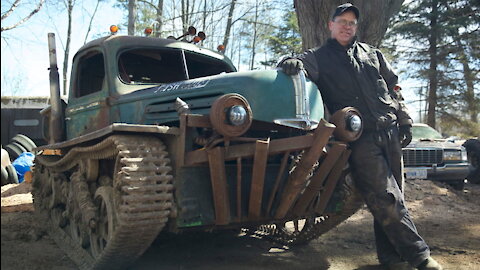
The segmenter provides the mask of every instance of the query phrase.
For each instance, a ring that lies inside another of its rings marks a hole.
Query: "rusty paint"
[[[268,154],[271,155],[282,153],[288,151],[296,151],[311,147],[315,136],[309,135],[303,135],[305,136],[300,136],[281,139],[271,140],[269,149]],[[255,144],[251,143],[250,144],[246,143],[247,144],[235,145],[229,146],[229,150],[225,157],[226,160],[234,160],[240,157],[244,158],[253,157],[255,150]],[[193,165],[203,163],[208,161],[207,153],[206,149],[201,149],[193,151],[187,153],[185,159],[185,165]]]
[[[211,128],[212,126],[210,122],[210,118],[208,116],[202,115],[193,114],[189,114],[188,117],[187,126],[192,127],[198,127]]]
[[[63,154],[61,150],[59,149],[43,149],[45,150],[40,150],[42,151],[38,154],[41,155],[55,155],[62,156]]]
[[[210,170],[210,178],[212,186],[212,190],[215,212],[215,225],[225,225],[229,224],[230,220],[230,202],[228,192],[228,186],[226,180],[226,174],[224,160],[224,149],[220,147],[216,147],[208,150],[208,155]]]
[[[258,219],[261,215],[261,210],[262,200],[264,185],[265,172],[267,164],[268,152],[270,142],[270,138],[266,140],[258,140],[256,143],[256,147],[254,159],[252,177],[250,195],[248,217],[249,215],[249,219],[254,220]]]
[[[323,186],[325,180],[328,175],[337,161],[341,156],[346,147],[346,144],[335,144],[328,152],[327,156],[311,179],[309,184],[302,195],[296,203],[292,211],[294,215],[300,216],[305,212],[307,208],[315,197],[321,190]]]
[[[324,190],[321,194],[318,204],[315,208],[315,212],[319,214],[323,214],[327,205],[327,204],[331,197],[345,165],[348,160],[349,156],[350,156],[351,150],[345,150],[339,160],[335,165],[328,177],[326,181]]]
[[[278,207],[275,214],[275,218],[280,219],[284,218],[292,206],[296,198],[304,187],[307,176],[314,164],[319,158],[323,150],[335,128],[333,124],[329,123],[322,119],[318,127],[315,131],[314,138],[315,138],[311,148],[307,150],[298,164],[296,169],[290,176],[284,190]]]
[[[285,172],[285,170],[287,166],[290,153],[291,152],[286,152],[283,157],[281,163],[274,185],[270,193],[270,195],[266,210],[267,215],[269,215],[273,202],[281,181]]]
[[[242,186],[241,188],[242,182],[242,160],[241,158],[237,158],[237,163],[236,161],[237,167],[237,177],[236,181],[237,187],[237,217],[238,221],[240,221],[242,216]]]

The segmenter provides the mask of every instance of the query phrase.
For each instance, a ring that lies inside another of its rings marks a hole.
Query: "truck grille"
[[[434,164],[441,164],[443,161],[443,149],[402,149],[403,155],[404,166],[430,166]]]

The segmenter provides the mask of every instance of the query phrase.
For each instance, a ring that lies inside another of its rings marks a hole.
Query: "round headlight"
[[[359,111],[352,107],[346,107],[334,113],[330,120],[331,123],[335,124],[336,127],[333,134],[336,139],[340,141],[349,142],[357,140],[360,136],[362,132],[363,128],[362,119]]]
[[[243,124],[247,121],[247,117],[248,117],[246,109],[243,106],[239,105],[234,105],[228,109],[227,116],[229,123],[235,126],[239,126]]]
[[[361,118],[357,115],[350,115],[347,120],[347,128],[351,131],[355,132],[359,132],[361,130],[362,126],[362,122]]]
[[[216,99],[213,103],[210,112],[210,121],[214,130],[215,130],[220,134],[226,137],[235,137],[243,135],[250,127],[253,119],[252,112],[247,100],[242,96],[235,93],[226,94]]]

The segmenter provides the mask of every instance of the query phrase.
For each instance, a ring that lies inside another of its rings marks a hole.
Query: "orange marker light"
[[[218,45],[217,50],[221,52],[223,52],[225,50],[225,46],[221,44],[222,45]]]
[[[397,84],[397,85],[394,86],[393,90],[397,92],[401,90],[402,90],[401,86]]]
[[[152,34],[153,30],[152,28],[148,27],[146,29],[145,27],[144,33],[148,36]]]
[[[112,34],[116,34],[117,33],[119,29],[118,26],[114,25],[111,25],[110,27],[110,31]]]
[[[192,41],[194,42],[192,43],[197,43],[201,41],[201,38],[199,36],[195,36]]]

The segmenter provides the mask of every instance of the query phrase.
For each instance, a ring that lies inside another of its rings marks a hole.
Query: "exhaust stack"
[[[49,143],[51,144],[63,141],[64,139],[64,112],[62,107],[62,103],[60,95],[59,73],[58,72],[56,52],[55,37],[55,33],[48,33],[49,57],[50,67],[49,65],[50,95],[50,103],[49,130]]]

